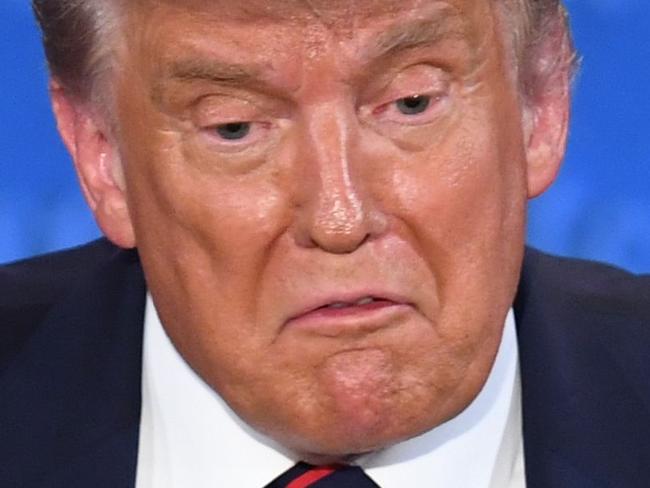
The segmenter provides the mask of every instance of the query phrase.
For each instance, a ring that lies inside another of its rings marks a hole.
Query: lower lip
[[[338,335],[347,332],[370,331],[379,329],[391,324],[396,315],[411,309],[411,305],[381,300],[362,305],[355,305],[339,308],[326,307],[320,308],[294,318],[287,323],[288,326],[295,327],[330,336]]]

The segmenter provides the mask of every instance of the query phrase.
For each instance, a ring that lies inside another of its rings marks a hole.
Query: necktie
[[[319,466],[314,466],[303,462],[299,462],[294,466],[267,485],[265,488],[381,488],[373,480],[366,475],[360,467],[343,465]]]

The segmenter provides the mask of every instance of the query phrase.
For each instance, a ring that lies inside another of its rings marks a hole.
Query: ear
[[[131,248],[136,245],[132,223],[128,209],[128,204],[123,170],[116,144],[111,139],[105,121],[86,104],[74,100],[57,81],[51,81],[50,88],[54,113],[57,123],[59,132],[73,160],[83,193],[95,217],[96,222],[107,238],[120,247]]]
[[[538,49],[537,67],[532,66],[533,71],[537,68],[535,80],[528,84],[526,108],[524,110],[524,128],[526,140],[528,197],[533,198],[543,193],[555,180],[565,154],[569,119],[571,70],[573,64],[571,42],[564,29],[557,37],[550,36]]]
[[[566,92],[551,91],[544,94],[529,111],[526,124],[530,127],[528,131],[526,152],[527,156],[527,171],[528,197],[533,198],[541,194],[553,183],[557,176],[565,153],[569,114],[568,87]]]

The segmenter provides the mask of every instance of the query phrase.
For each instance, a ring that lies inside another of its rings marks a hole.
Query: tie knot
[[[299,462],[294,466],[270,483],[264,488],[378,488],[378,486],[373,480],[368,477],[360,467],[347,465],[333,465],[315,466],[303,462]]]

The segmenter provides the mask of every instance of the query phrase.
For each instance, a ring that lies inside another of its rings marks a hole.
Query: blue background
[[[583,58],[581,71],[576,83],[569,146],[564,168],[556,184],[548,193],[530,204],[529,242],[545,250],[560,254],[606,260],[636,271],[650,271],[650,119],[650,3],[645,0],[570,0],[566,3],[572,16],[575,40]],[[0,7],[0,58],[1,62],[0,99],[0,262],[7,261],[84,242],[99,235],[80,194],[71,164],[56,133],[46,93],[46,72],[37,31],[26,0],[2,0]]]

